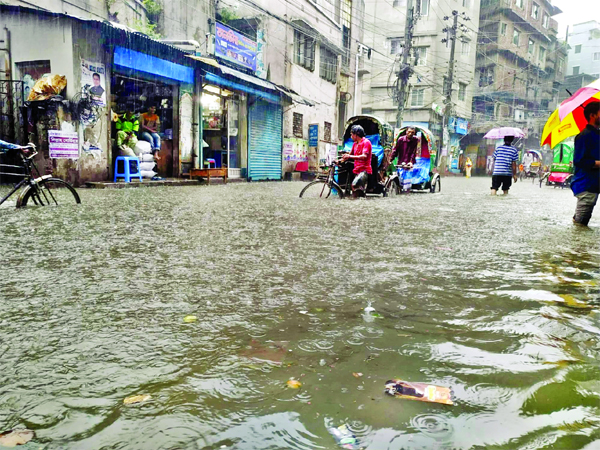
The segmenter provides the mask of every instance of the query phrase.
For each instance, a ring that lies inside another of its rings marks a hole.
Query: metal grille
[[[14,143],[24,144],[24,129],[21,109],[24,105],[24,82],[17,80],[0,80],[0,139]]]

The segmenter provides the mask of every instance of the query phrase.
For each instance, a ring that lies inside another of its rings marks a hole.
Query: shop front
[[[283,143],[282,94],[273,84],[224,66],[219,66],[220,73],[205,72],[202,97],[202,128],[203,138],[201,162],[203,168],[214,167],[227,167],[229,178],[245,178],[250,181],[269,180],[282,180],[282,147]]]
[[[110,97],[108,101],[112,110],[111,139],[115,157],[120,154],[118,134],[119,123],[115,118],[133,112],[138,121],[136,133],[137,140],[149,142],[146,146],[151,152],[158,149],[158,156],[143,158],[143,172],[150,177],[156,174],[161,177],[178,177],[187,172],[193,163],[193,148],[194,138],[192,130],[194,104],[193,99],[195,76],[193,67],[186,66],[120,46],[114,46],[114,64],[110,82]]]

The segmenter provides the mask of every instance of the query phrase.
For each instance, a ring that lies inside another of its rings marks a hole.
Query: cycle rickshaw
[[[542,155],[539,150],[525,150],[522,160],[522,163],[524,167],[524,171],[520,175],[521,181],[525,178],[532,178],[532,183],[535,182],[535,178],[542,177],[541,170],[542,172]]]
[[[546,181],[546,185],[551,186],[564,188],[569,187],[573,176],[573,164],[574,150],[573,143],[568,143],[562,142],[553,149],[553,161],[550,168],[550,173],[540,180],[540,188],[544,180]]]
[[[347,153],[351,151],[353,144],[351,137],[351,128],[356,125],[360,125],[364,129],[366,137],[372,144],[372,152],[371,163],[372,173],[368,179],[366,194],[371,196],[376,195],[386,196],[385,183],[388,159],[393,143],[393,128],[386,122],[374,116],[362,114],[351,118],[347,121],[343,141],[343,148],[341,153]],[[329,161],[328,165],[321,167],[328,171],[318,175],[316,179],[303,188],[299,197],[340,198],[351,194],[351,186],[354,176],[352,172],[353,163],[339,163],[335,161]]]
[[[415,126],[415,135],[418,139],[418,142],[414,166],[410,169],[404,169],[398,166],[395,171],[388,179],[386,183],[386,189],[388,196],[397,195],[404,191],[412,190],[427,191],[433,193],[441,191],[441,180],[439,174],[433,172],[437,151],[434,136],[427,128]],[[393,143],[395,143],[399,137],[405,135],[408,127],[402,127]]]

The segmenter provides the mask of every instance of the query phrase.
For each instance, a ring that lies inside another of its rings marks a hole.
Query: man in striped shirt
[[[504,145],[498,146],[493,154],[494,164],[492,179],[491,195],[495,196],[497,194],[497,190],[502,186],[503,194],[507,195],[513,179],[516,183],[517,176],[516,175],[518,156],[518,150],[510,145],[515,137],[507,135],[504,139]]]

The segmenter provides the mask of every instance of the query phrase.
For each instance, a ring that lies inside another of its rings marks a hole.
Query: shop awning
[[[297,103],[312,106],[316,105],[312,101],[301,96],[292,90],[276,84],[231,68],[227,66],[218,63],[218,61],[212,58],[189,55],[190,58],[219,69],[222,74],[235,78],[246,83],[252,84],[258,88],[280,93]],[[210,81],[210,78],[214,78],[214,73],[212,77],[207,76],[211,73],[209,71],[205,78],[212,83],[230,87],[235,87],[225,83],[232,80],[226,79],[222,79],[225,81]],[[255,93],[244,89],[238,89],[246,92]]]
[[[194,84],[194,68],[181,65],[160,58],[119,46],[115,46],[114,53],[114,63],[119,66],[179,81],[190,84]]]

